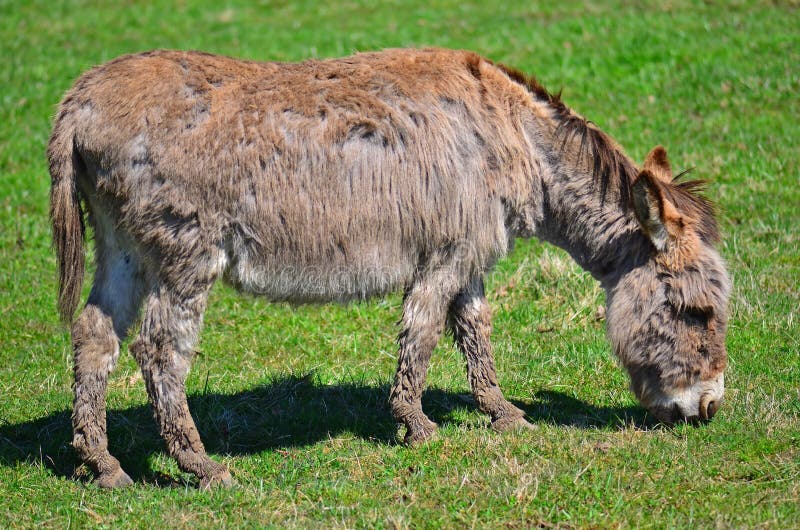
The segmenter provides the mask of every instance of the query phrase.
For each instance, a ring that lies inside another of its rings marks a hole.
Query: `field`
[[[338,1],[117,2],[0,1],[0,525],[4,527],[377,527],[389,528],[756,527],[800,527],[800,96],[800,7],[797,2],[629,2]],[[718,202],[723,233],[721,248],[733,278],[726,403],[711,424],[665,428],[654,423],[634,399],[604,337],[603,290],[561,250],[535,241],[523,241],[489,278],[489,299],[495,315],[493,338],[501,385],[537,429],[497,435],[471,400],[461,357],[447,338],[434,351],[423,407],[441,427],[435,440],[415,450],[400,445],[386,400],[394,368],[400,297],[346,306],[285,306],[238,295],[223,285],[215,286],[196,362],[187,382],[192,412],[212,457],[229,465],[239,485],[235,489],[201,492],[164,452],[135,361],[124,352],[109,384],[110,448],[138,484],[118,492],[98,489],[71,449],[71,346],[55,310],[55,259],[50,248],[47,209],[49,182],[44,152],[56,104],[80,72],[121,54],[155,48],[197,49],[259,60],[297,60],[398,46],[465,47],[530,73],[613,136],[639,162],[654,144],[665,145],[675,166],[710,181],[708,194]]]

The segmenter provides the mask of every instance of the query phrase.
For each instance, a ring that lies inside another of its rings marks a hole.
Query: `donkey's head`
[[[713,245],[719,237],[711,203],[697,193],[703,183],[695,181],[675,182],[664,148],[656,147],[649,154],[631,189],[632,206],[642,230],[649,242],[649,256],[624,272],[608,290],[607,324],[611,343],[631,378],[631,389],[644,406],[660,421],[667,423],[710,419],[718,410],[724,394],[723,371],[728,363],[725,342],[730,282],[723,262]]]

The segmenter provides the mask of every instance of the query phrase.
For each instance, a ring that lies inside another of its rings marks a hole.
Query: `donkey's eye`
[[[706,326],[711,315],[711,309],[707,308],[688,308],[683,312],[684,316],[688,322],[693,325]]]

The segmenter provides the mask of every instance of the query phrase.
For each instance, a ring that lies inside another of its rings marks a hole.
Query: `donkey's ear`
[[[671,167],[665,148],[659,145],[653,148],[646,157],[643,165],[643,169],[651,172],[656,177],[663,182],[671,182],[673,178],[673,175]]]
[[[683,216],[677,211],[675,207],[665,196],[658,178],[648,169],[644,169],[639,174],[633,185],[631,195],[635,214],[644,232],[659,252],[666,252],[670,238],[677,239],[683,233],[684,223]]]

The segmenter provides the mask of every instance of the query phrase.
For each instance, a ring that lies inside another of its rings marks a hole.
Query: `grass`
[[[800,527],[800,292],[800,126],[800,39],[798,2],[595,2],[345,1],[136,3],[0,1],[0,341],[0,521],[3,527],[320,527]],[[675,164],[711,181],[709,194],[719,201],[724,239],[721,249],[734,278],[726,407],[707,426],[652,427],[634,400],[606,342],[596,308],[603,303],[601,290],[558,249],[533,241],[521,243],[490,277],[490,300],[495,313],[494,341],[502,387],[538,427],[532,432],[495,435],[470,401],[461,358],[446,340],[435,351],[424,405],[441,427],[437,440],[413,451],[398,444],[385,398],[394,367],[399,298],[354,305],[293,308],[242,297],[219,285],[213,294],[198,357],[187,383],[192,410],[210,453],[231,467],[240,487],[229,491],[200,492],[163,452],[135,363],[125,354],[109,382],[110,447],[139,485],[122,491],[102,491],[93,486],[70,448],[71,364],[69,337],[55,315],[55,271],[47,221],[48,178],[44,150],[55,105],[76,76],[89,67],[124,53],[158,47],[193,48],[255,59],[297,60],[388,47],[428,45],[468,48],[537,75],[551,90],[563,87],[565,101],[613,135],[639,161],[654,144],[666,145]]]

